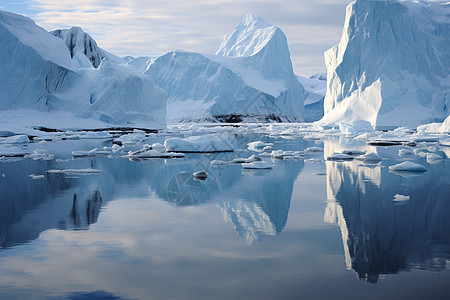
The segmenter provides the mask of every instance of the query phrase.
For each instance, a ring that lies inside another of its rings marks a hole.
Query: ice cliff
[[[61,38],[56,37],[34,23],[31,19],[8,12],[0,11],[0,66],[0,110],[11,110],[32,109],[36,111],[45,112],[63,111],[73,113],[75,117],[96,119],[115,126],[131,125],[136,124],[152,128],[161,128],[165,126],[165,92],[155,86],[153,80],[132,68],[119,65],[116,57],[97,47],[95,41],[78,28],[60,32]],[[74,38],[69,38],[68,47],[65,41],[73,34]],[[78,124],[63,124],[69,126]],[[102,56],[108,58],[102,60]],[[97,65],[98,69],[92,68]]]
[[[359,119],[370,121],[373,126],[381,127],[388,126],[406,126],[415,127],[421,124],[439,121],[441,122],[449,115],[450,95],[450,80],[449,76],[450,64],[449,32],[450,28],[450,4],[445,1],[406,1],[357,0],[347,7],[344,29],[340,43],[324,53],[328,80],[324,107],[325,115],[321,122],[326,123],[350,122]]]
[[[149,75],[154,79],[156,84],[168,93],[167,117],[169,121],[209,120],[237,121],[242,120],[283,120],[287,121],[303,119],[303,102],[305,95],[304,89],[294,75],[286,37],[280,29],[271,25],[259,18],[247,15],[231,35],[225,37],[216,55],[201,54],[183,51],[172,51],[156,59],[145,73]]]

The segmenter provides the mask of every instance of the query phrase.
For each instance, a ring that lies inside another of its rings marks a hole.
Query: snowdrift
[[[247,15],[231,35],[225,37],[216,55],[201,54],[183,51],[172,51],[156,59],[145,73],[151,76],[157,85],[168,93],[167,119],[172,122],[179,121],[209,120],[232,121],[251,120],[255,121],[282,120],[286,121],[303,120],[303,101],[305,97],[305,92],[303,87],[298,81],[293,72],[287,40],[283,32],[278,28],[269,24],[262,19]]]
[[[121,60],[97,47],[94,40],[79,28],[58,31],[59,38],[49,33],[28,18],[8,12],[0,11],[0,66],[0,110],[4,111],[8,110],[13,111],[27,109],[43,112],[55,112],[59,111],[70,112],[76,117],[97,119],[114,126],[121,125],[131,126],[135,124],[150,128],[165,128],[165,92],[155,86],[151,78],[133,69],[115,64]]]
[[[327,92],[324,102],[325,115],[320,122],[324,124],[353,121],[358,119],[367,120],[377,127],[403,126],[416,127],[421,124],[433,122],[441,122],[449,115],[450,95],[450,80],[449,76],[450,64],[449,32],[450,28],[450,3],[443,1],[404,1],[358,0],[348,5],[342,37],[340,43],[324,53],[327,70]]]

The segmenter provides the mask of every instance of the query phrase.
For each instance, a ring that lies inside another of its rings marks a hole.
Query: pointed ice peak
[[[89,60],[96,69],[99,66],[101,61],[105,56],[104,51],[99,47],[94,39],[80,27],[75,26],[68,29],[60,29],[49,32],[53,35],[63,39],[65,43],[69,50],[71,56],[73,59],[76,53],[84,54]]]
[[[247,14],[241,22],[236,28],[245,27],[250,27],[263,28],[272,27],[274,26],[263,19],[259,17],[256,17],[251,14]]]
[[[236,27],[233,33],[224,37],[224,39],[219,49],[216,53],[216,55],[229,56],[251,56],[262,50],[275,35],[276,30],[281,32],[277,27],[272,25],[260,18],[257,18],[250,14],[248,14]]]

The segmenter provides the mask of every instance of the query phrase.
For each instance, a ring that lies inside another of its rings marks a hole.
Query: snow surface
[[[358,0],[348,5],[342,37],[340,43],[324,53],[327,70],[327,92],[324,102],[325,115],[319,123],[326,124],[341,122],[350,122],[357,119],[368,120],[374,127],[393,126],[405,126],[416,127],[421,124],[443,120],[449,115],[450,99],[450,50],[449,45],[450,20],[448,16],[450,12],[450,3],[443,1],[406,1]]]
[[[298,81],[293,71],[286,37],[280,29],[252,16],[248,15],[236,28],[232,35],[225,39],[216,55],[212,55],[181,51],[172,51],[158,58],[149,67],[145,73],[151,76],[157,85],[165,90],[168,95],[167,118],[169,122],[200,120],[212,120],[217,117],[234,115],[267,121],[267,117],[276,117],[286,120],[302,120],[303,114],[303,102],[305,95],[304,88]]]
[[[122,61],[104,51],[106,59],[102,60],[97,69],[93,69],[89,60],[93,54],[95,64],[99,62],[95,54],[103,51],[99,48],[88,53],[85,46],[95,46],[91,37],[86,43],[83,39],[89,37],[80,29],[73,28],[67,32],[61,31],[61,37],[74,35],[75,43],[71,43],[69,38],[69,49],[63,40],[49,33],[29,19],[9,12],[0,11],[0,64],[2,68],[0,72],[0,111],[11,111],[31,109],[30,119],[35,117],[33,112],[69,112],[76,118],[100,120],[110,125],[128,125],[139,124],[149,128],[165,128],[166,93],[153,84],[152,79],[131,67],[121,66],[116,63]],[[80,123],[69,124],[66,120],[63,125],[78,126]]]

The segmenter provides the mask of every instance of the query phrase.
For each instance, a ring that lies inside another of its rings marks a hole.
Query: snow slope
[[[172,51],[156,59],[145,73],[149,75],[155,80],[156,84],[168,93],[168,121],[206,120],[211,119],[227,120],[234,115],[238,119],[266,120],[270,119],[295,120],[302,120],[303,114],[303,102],[305,95],[303,86],[299,83],[294,75],[286,38],[280,29],[248,14],[236,28],[232,35],[225,38],[216,55],[201,54],[183,51]]]
[[[0,66],[0,111],[30,111],[30,118],[33,118],[33,110],[44,112],[64,111],[73,114],[75,118],[89,118],[103,121],[115,126],[138,124],[145,127],[158,128],[165,128],[165,92],[155,86],[151,79],[133,68],[117,65],[115,57],[97,47],[94,40],[89,40],[87,35],[81,29],[73,28],[66,32],[61,30],[61,35],[74,36],[68,48],[63,40],[49,33],[28,18],[8,12],[0,11]],[[91,59],[94,66],[99,63],[98,69],[92,68]],[[85,37],[88,42],[80,43]],[[64,127],[71,127],[65,121]],[[102,56],[108,58],[100,62]]]
[[[359,119],[370,121],[375,126],[404,126],[415,127],[421,124],[444,120],[449,115],[450,99],[450,80],[449,76],[450,62],[449,34],[450,28],[450,4],[445,1],[419,1],[405,0],[381,1],[358,0],[348,5],[342,37],[340,43],[324,53],[328,75],[327,92],[324,103],[325,116],[320,122],[327,123],[348,122]]]

